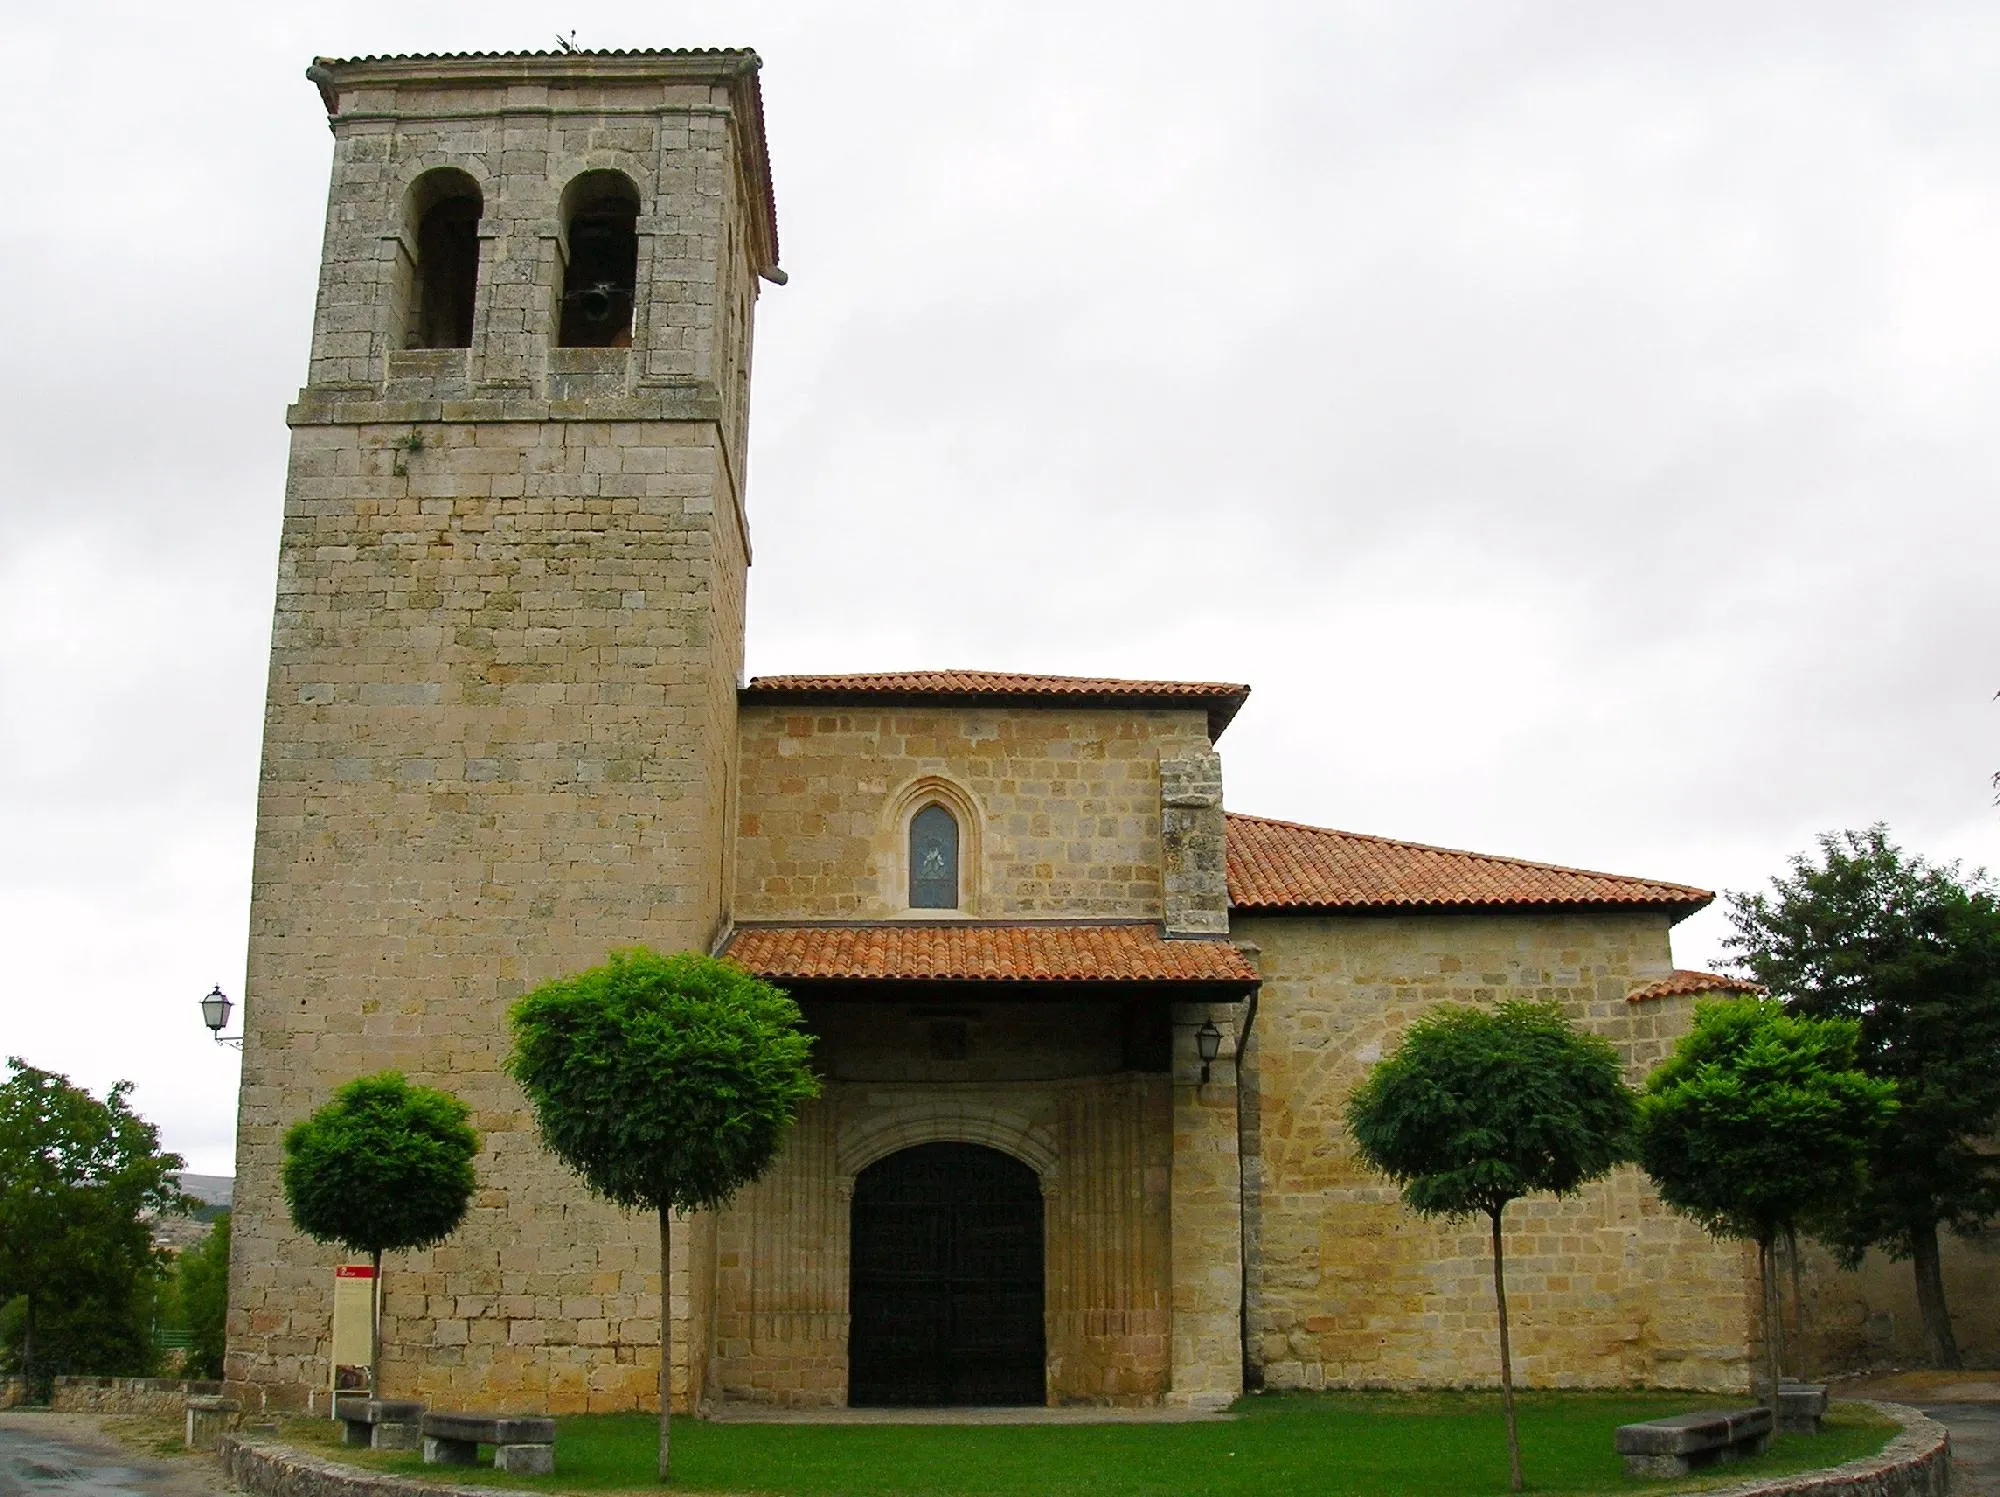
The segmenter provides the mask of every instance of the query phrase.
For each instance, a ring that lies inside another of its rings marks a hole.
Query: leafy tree
[[[1861,1069],[1894,1085],[1899,1106],[1874,1146],[1863,1187],[1845,1194],[1832,1221],[1815,1229],[1853,1267],[1871,1246],[1911,1261],[1930,1357],[1940,1367],[1961,1366],[1940,1269],[1939,1228],[1969,1235],[2000,1214],[2000,1157],[1991,1148],[2000,1124],[2000,898],[1984,875],[1906,855],[1880,826],[1819,837],[1817,858],[1797,855],[1768,892],[1730,895],[1731,947],[1745,967],[1797,1013],[1859,1021]]]
[[[315,1239],[370,1255],[374,1270],[370,1346],[370,1390],[380,1397],[380,1308],[383,1253],[434,1246],[452,1234],[463,1220],[475,1183],[473,1160],[480,1146],[465,1104],[450,1093],[410,1084],[401,1073],[386,1071],[353,1080],[336,1090],[329,1102],[286,1132],[282,1184],[294,1225]]]
[[[55,1371],[114,1373],[150,1371],[152,1299],[161,1263],[145,1217],[182,1208],[173,1174],[183,1161],[159,1149],[157,1129],[130,1109],[130,1082],[115,1083],[102,1102],[63,1077],[11,1058],[0,1090],[0,1304],[20,1300],[18,1341],[9,1340],[13,1360],[38,1395]]]
[[[176,1261],[173,1287],[175,1304],[182,1325],[193,1334],[184,1365],[185,1375],[191,1378],[221,1379],[226,1337],[227,1296],[232,1214],[226,1209],[218,1214],[206,1238],[183,1252]]]
[[[1665,1201],[1720,1236],[1752,1240],[1758,1247],[1769,1397],[1773,1408],[1780,1379],[1775,1242],[1859,1187],[1870,1144],[1895,1106],[1893,1085],[1871,1079],[1855,1067],[1859,1028],[1851,1021],[1792,1017],[1773,1001],[1752,997],[1698,1004],[1692,1026],[1671,1055],[1648,1079],[1640,1109],[1640,1158]]]
[[[660,1249],[659,1478],[669,1479],[671,1382],[670,1213],[718,1206],[767,1169],[803,1102],[818,1092],[797,1007],[785,993],[725,962],[690,952],[668,957],[641,948],[613,953],[608,964],[545,984],[522,999],[512,1011],[514,1048],[507,1065],[530,1099],[544,1143],[596,1194],[622,1207],[657,1212]]]
[[[1395,1052],[1379,1063],[1348,1101],[1347,1120],[1365,1163],[1401,1184],[1404,1202],[1419,1213],[1456,1219],[1483,1213],[1489,1220],[1511,1485],[1522,1486],[1505,1287],[1502,1216],[1509,1202],[1531,1193],[1571,1194],[1630,1156],[1636,1108],[1616,1051],[1604,1038],[1578,1031],[1555,1005],[1508,1001],[1493,1010],[1440,1007],[1413,1024]]]

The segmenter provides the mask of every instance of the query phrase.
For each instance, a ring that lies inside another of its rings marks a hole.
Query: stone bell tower
[[[253,884],[227,1379],[255,1408],[325,1398],[332,1273],[340,1255],[291,1232],[278,1181],[283,1131],[350,1077],[391,1067],[465,1097],[485,1142],[473,1212],[448,1244],[386,1264],[383,1391],[445,1404],[569,1410],[645,1407],[655,1385],[659,1325],[650,1229],[594,1202],[540,1150],[521,1096],[500,1070],[511,998],[624,945],[707,949],[728,917],[725,867],[748,549],[743,492],[752,321],[760,280],[781,281],[755,54],[744,50],[323,59],[311,67],[335,140],[309,378],[289,416],[292,438],[268,693]],[[707,1334],[707,1239],[689,1227],[674,1291],[677,1402],[699,1398]]]

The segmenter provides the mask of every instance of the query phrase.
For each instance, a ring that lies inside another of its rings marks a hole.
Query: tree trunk
[[[659,1306],[660,1341],[659,1392],[658,1480],[663,1483],[670,1481],[670,1423],[672,1396],[672,1346],[670,1288],[671,1253],[669,1210],[662,1208],[659,1214],[660,1259]]]
[[[1511,1355],[1504,1275],[1501,1221],[1504,1205],[1491,1213],[1493,1274],[1497,1305],[1502,1387],[1508,1445],[1511,1490],[1521,1491],[1523,1484],[1511,1368]]]
[[[38,1370],[35,1357],[36,1299],[34,1292],[30,1291],[26,1296],[23,1331],[23,1340],[21,1364],[27,1397],[31,1402],[41,1402],[39,1395]]]
[[[1910,1235],[1917,1296],[1930,1361],[1938,1368],[1957,1369],[1963,1365],[1951,1323],[1942,1276],[1937,1224],[1934,1220],[1911,1228]]]
[[[1767,1338],[1775,1344],[1775,1355],[1771,1363],[1778,1371],[1772,1382],[1774,1416],[1776,1411],[1775,1391],[1782,1379],[1784,1366],[1790,1351],[1790,1337],[1784,1311],[1784,1295],[1780,1237],[1774,1234],[1770,1248],[1770,1303],[1765,1307]]]
[[[1810,1380],[1810,1366],[1807,1354],[1807,1309],[1803,1294],[1801,1250],[1796,1229],[1787,1227],[1786,1238],[1792,1288],[1793,1311],[1790,1337],[1788,1343],[1795,1377],[1802,1382]]]
[[[1767,1384],[1766,1406],[1771,1410],[1775,1421],[1778,1408],[1778,1392],[1781,1380],[1779,1350],[1780,1328],[1779,1324],[1777,1275],[1775,1269],[1775,1237],[1760,1239],[1758,1243]]]
[[[373,1275],[371,1282],[371,1326],[369,1380],[369,1397],[377,1399],[383,1397],[380,1376],[381,1342],[382,1272],[382,1252],[378,1249],[372,1253]]]

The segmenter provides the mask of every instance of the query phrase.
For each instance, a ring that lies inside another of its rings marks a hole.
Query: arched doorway
[[[964,1143],[932,1143],[901,1150],[864,1169],[856,1178],[852,1215],[848,1402],[853,1406],[1042,1404],[1045,1400],[1043,1305],[1043,1203],[1033,1169],[996,1149]]]

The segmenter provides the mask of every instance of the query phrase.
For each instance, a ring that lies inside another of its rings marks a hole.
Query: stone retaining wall
[[[218,1439],[217,1460],[224,1472],[241,1489],[258,1497],[524,1497],[528,1494],[487,1487],[439,1485],[350,1467],[305,1454],[292,1448],[227,1434]]]
[[[1881,1453],[1831,1469],[1751,1482],[1708,1493],[1706,1497],[1949,1497],[1950,1443],[1945,1428],[1912,1408],[1873,1401],[1864,1405],[1902,1423],[1904,1429]],[[218,1463],[233,1482],[255,1497],[526,1497],[530,1495],[488,1487],[444,1486],[360,1470],[304,1454],[289,1447],[224,1434],[217,1445]]]
[[[1946,1427],[1910,1407],[1889,1403],[1864,1401],[1862,1405],[1901,1423],[1904,1429],[1878,1455],[1855,1460],[1834,1468],[1744,1483],[1709,1493],[1706,1497],[1946,1497],[1950,1489],[1950,1444]]]
[[[190,1396],[221,1395],[224,1386],[219,1382],[167,1379],[62,1376],[54,1379],[51,1407],[60,1412],[180,1416]]]

